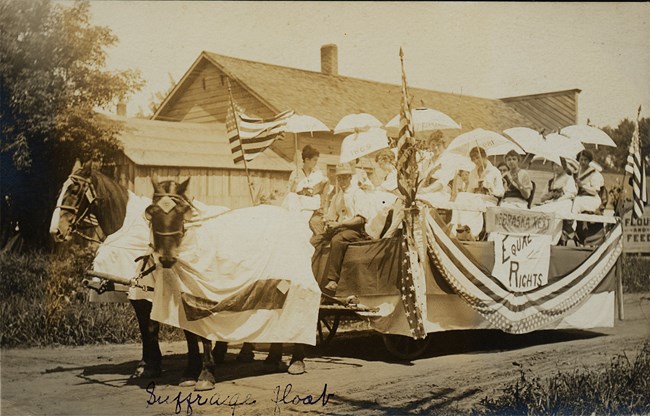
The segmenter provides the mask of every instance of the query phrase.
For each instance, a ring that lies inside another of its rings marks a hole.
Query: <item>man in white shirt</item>
[[[330,235],[331,247],[326,269],[328,283],[322,291],[327,294],[334,295],[337,288],[344,256],[349,243],[369,238],[364,229],[369,214],[368,199],[363,190],[351,184],[354,173],[350,165],[339,165],[336,172],[339,189],[331,201],[325,218],[327,229],[325,239]]]

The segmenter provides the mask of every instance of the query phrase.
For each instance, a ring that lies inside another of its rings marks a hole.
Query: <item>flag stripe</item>
[[[271,119],[264,119],[256,117],[252,117],[244,114],[243,109],[234,103],[231,95],[231,105],[229,108],[226,119],[227,134],[229,141],[234,163],[237,164],[246,160],[247,162],[251,161],[271,145],[276,140],[284,137],[284,133],[288,119],[293,115],[293,111],[289,110],[279,114]]]
[[[625,171],[631,175],[632,197],[633,206],[632,215],[632,219],[639,219],[643,216],[646,203],[647,203],[647,193],[645,169],[643,156],[641,152],[639,125],[639,115],[637,115],[634,132],[630,144]],[[639,112],[640,115],[640,107]]]
[[[424,274],[424,259],[420,257],[418,250],[418,236],[423,235],[418,217],[413,217],[409,214],[404,216],[403,225],[403,238],[399,279],[399,286],[403,307],[412,337],[416,339],[422,339],[426,337],[426,330],[424,326],[423,316],[426,316],[426,282]],[[399,190],[404,195],[406,207],[411,207],[416,193],[418,173],[416,160],[414,132],[411,116],[405,71],[403,61],[403,53],[400,48],[402,79],[400,114],[400,127],[398,143],[397,172]]]
[[[531,294],[517,294],[504,291],[498,286],[494,285],[494,280],[477,269],[472,267],[471,257],[466,257],[459,249],[460,245],[448,238],[440,226],[440,220],[433,210],[428,216],[429,252],[434,265],[461,298],[496,327],[508,333],[524,333],[536,330],[559,320],[580,304],[599,288],[611,271],[622,250],[621,239],[622,232],[619,224],[610,234],[606,242],[593,253],[575,269],[555,282]]]

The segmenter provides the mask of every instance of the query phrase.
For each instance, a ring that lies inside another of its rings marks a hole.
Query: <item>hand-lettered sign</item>
[[[490,237],[494,240],[495,248],[495,260],[492,274],[509,290],[513,292],[525,292],[547,285],[550,260],[551,235],[514,235],[498,233],[493,233]]]

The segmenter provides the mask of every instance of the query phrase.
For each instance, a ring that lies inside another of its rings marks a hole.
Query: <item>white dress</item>
[[[327,181],[327,179],[320,169],[315,169],[308,175],[301,169],[293,171],[289,179],[289,191],[283,201],[281,206],[291,212],[299,214],[308,222],[315,211],[321,208],[321,198],[320,194],[312,195],[299,195],[298,193],[303,190],[309,188],[313,189],[323,183]]]

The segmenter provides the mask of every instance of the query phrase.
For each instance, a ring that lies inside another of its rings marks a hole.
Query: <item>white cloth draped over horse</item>
[[[93,270],[118,276],[128,279],[135,277],[140,272],[141,262],[135,262],[136,258],[148,254],[152,250],[149,246],[150,238],[149,224],[144,217],[144,211],[151,203],[151,199],[135,195],[133,192],[129,191],[126,213],[122,227],[117,231],[109,236],[99,246],[93,264]],[[152,292],[146,292],[136,287],[131,287],[127,297],[132,300],[145,299],[152,300]],[[152,276],[147,276],[138,283],[143,286],[154,287]]]
[[[150,226],[144,215],[145,209],[152,203],[150,198],[139,196],[129,190],[126,212],[122,227],[117,231],[106,238],[98,248],[93,263],[93,270],[121,277],[127,279],[132,279],[140,273],[142,263],[134,261],[138,258],[151,253],[150,240]],[[211,217],[230,210],[226,207],[206,205],[198,201],[193,201],[193,205],[198,209],[193,220],[198,220]],[[146,299],[153,300],[153,293],[137,287],[129,287],[128,292],[128,299],[133,300]],[[151,288],[155,287],[152,275],[148,275],[139,280],[138,285]],[[98,296],[91,290],[91,301]]]
[[[315,345],[316,332],[321,293],[311,268],[312,247],[309,243],[310,231],[300,219],[280,207],[261,205],[255,207],[233,210],[203,222],[192,224],[184,236],[177,261],[171,269],[157,269],[154,273],[155,286],[152,319],[187,330],[214,341],[239,342],[270,342],[299,343]]]

